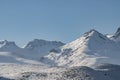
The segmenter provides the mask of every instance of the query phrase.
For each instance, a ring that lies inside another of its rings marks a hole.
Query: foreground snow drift
[[[64,68],[56,67],[51,67],[53,68],[37,65],[26,65],[20,64],[22,65],[18,64],[20,65],[12,64],[8,64],[10,65],[0,65],[0,76],[1,76],[0,80],[119,80],[120,78],[120,66],[117,65],[105,64],[98,66],[97,67],[93,69],[88,67],[83,66],[79,67]]]

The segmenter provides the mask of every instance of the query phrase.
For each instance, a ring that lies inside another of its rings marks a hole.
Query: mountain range
[[[107,63],[114,64],[120,64],[120,43],[120,29],[119,27],[115,34],[111,35],[104,35],[96,30],[94,29],[91,30],[85,33],[79,38],[69,43],[65,44],[59,41],[48,41],[40,39],[35,39],[29,42],[22,48],[18,47],[15,43],[15,42],[5,40],[1,41],[0,42],[0,63],[18,63],[43,64],[53,66],[65,66],[69,67],[78,66],[84,66],[93,67],[96,65]]]
[[[105,35],[101,33],[94,29],[91,30],[85,33],[77,39],[71,42],[66,44],[62,42],[58,41],[48,41],[40,39],[35,39],[29,42],[23,47],[18,47],[15,43],[14,41],[10,41],[4,40],[0,41],[0,80],[120,80],[119,73],[120,75],[120,28],[118,28],[118,30],[114,33],[116,34],[109,34]]]

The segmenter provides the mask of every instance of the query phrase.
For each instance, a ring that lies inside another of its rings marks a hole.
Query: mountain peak
[[[94,29],[89,30],[91,31],[86,32],[83,36],[87,38],[97,37],[100,36],[98,37],[102,36],[103,38],[104,35],[100,33],[96,30]]]
[[[117,30],[117,32],[120,32],[120,26]]]
[[[38,52],[43,52],[48,51],[57,47],[64,45],[65,44],[59,41],[48,41],[40,39],[35,39],[31,41],[24,47],[25,49],[34,50]],[[42,49],[41,51],[39,50]],[[42,51],[43,50],[45,51]]]
[[[119,27],[116,32],[113,36],[114,39],[116,39],[120,37],[120,27]]]
[[[46,40],[40,39],[34,39],[33,42],[46,42]]]
[[[9,41],[5,40],[1,40],[0,43],[7,43]]]
[[[88,32],[99,32],[97,30],[93,29],[92,29]]]
[[[57,41],[48,41],[40,39],[34,39],[34,40],[29,42],[25,47],[25,48],[30,47],[39,47],[47,45],[59,45],[57,44],[62,45],[64,44],[64,43]]]
[[[99,33],[97,30],[93,29],[92,29],[87,32],[95,32]]]
[[[18,46],[14,43],[16,42],[11,41],[3,40],[1,41],[0,42],[0,46],[1,48],[7,46]]]

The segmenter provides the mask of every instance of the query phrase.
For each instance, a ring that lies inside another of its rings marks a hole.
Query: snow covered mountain
[[[44,53],[47,53],[51,50],[53,49],[64,45],[65,44],[59,41],[48,41],[40,39],[34,39],[34,40],[29,42],[29,43],[23,48],[32,52],[34,52],[34,54],[41,54],[41,56],[47,55]]]
[[[55,41],[48,41],[36,39],[30,42],[23,48],[18,47],[15,43],[16,42],[11,41],[7,41],[7,40],[0,41],[0,63],[22,63],[37,64],[41,64],[40,60],[39,62],[40,57],[45,56],[43,55],[47,55],[47,53],[51,50],[60,46],[64,45],[64,43]]]
[[[20,57],[22,60],[22,57],[20,55],[24,54],[22,53],[22,51],[23,53],[22,48],[18,47],[15,43],[16,42],[11,41],[3,40],[1,41],[0,42],[0,64],[7,63],[22,63],[24,62],[20,61]]]
[[[4,40],[2,41],[0,41],[0,51],[9,51],[7,52],[15,51],[19,49],[21,49],[14,43],[16,42]]]
[[[28,57],[27,58],[39,61],[40,62],[41,57],[46,56],[44,55],[48,55],[49,52],[54,49],[64,45],[64,43],[57,41],[48,41],[39,39],[35,39],[32,41],[28,42],[28,43],[25,47],[24,45],[24,49],[23,47],[24,51],[28,54],[24,56]]]
[[[45,59],[47,59],[46,64],[47,62],[51,64],[51,63],[47,61],[51,61],[55,63],[54,65],[61,66],[70,66],[68,67],[77,66],[84,66],[93,67],[93,66],[105,63],[118,64],[120,65],[120,43],[119,45],[116,41],[109,38],[104,35],[93,29],[87,32],[82,36],[74,41],[65,45],[58,49],[56,49],[56,52],[52,52],[45,56]],[[119,28],[117,32],[120,32]]]
[[[110,37],[110,39],[111,39],[117,42],[120,42],[120,28],[118,28],[115,34]]]

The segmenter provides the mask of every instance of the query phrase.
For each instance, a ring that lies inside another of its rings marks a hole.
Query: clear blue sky
[[[81,36],[82,34],[90,29],[94,28],[100,32],[105,34],[108,33],[114,33],[119,26],[120,28],[120,0],[0,0],[0,38],[1,40],[5,39],[9,40],[16,41],[17,44],[22,45],[27,42],[36,38],[40,39],[53,40],[59,40],[65,42],[69,42]]]

